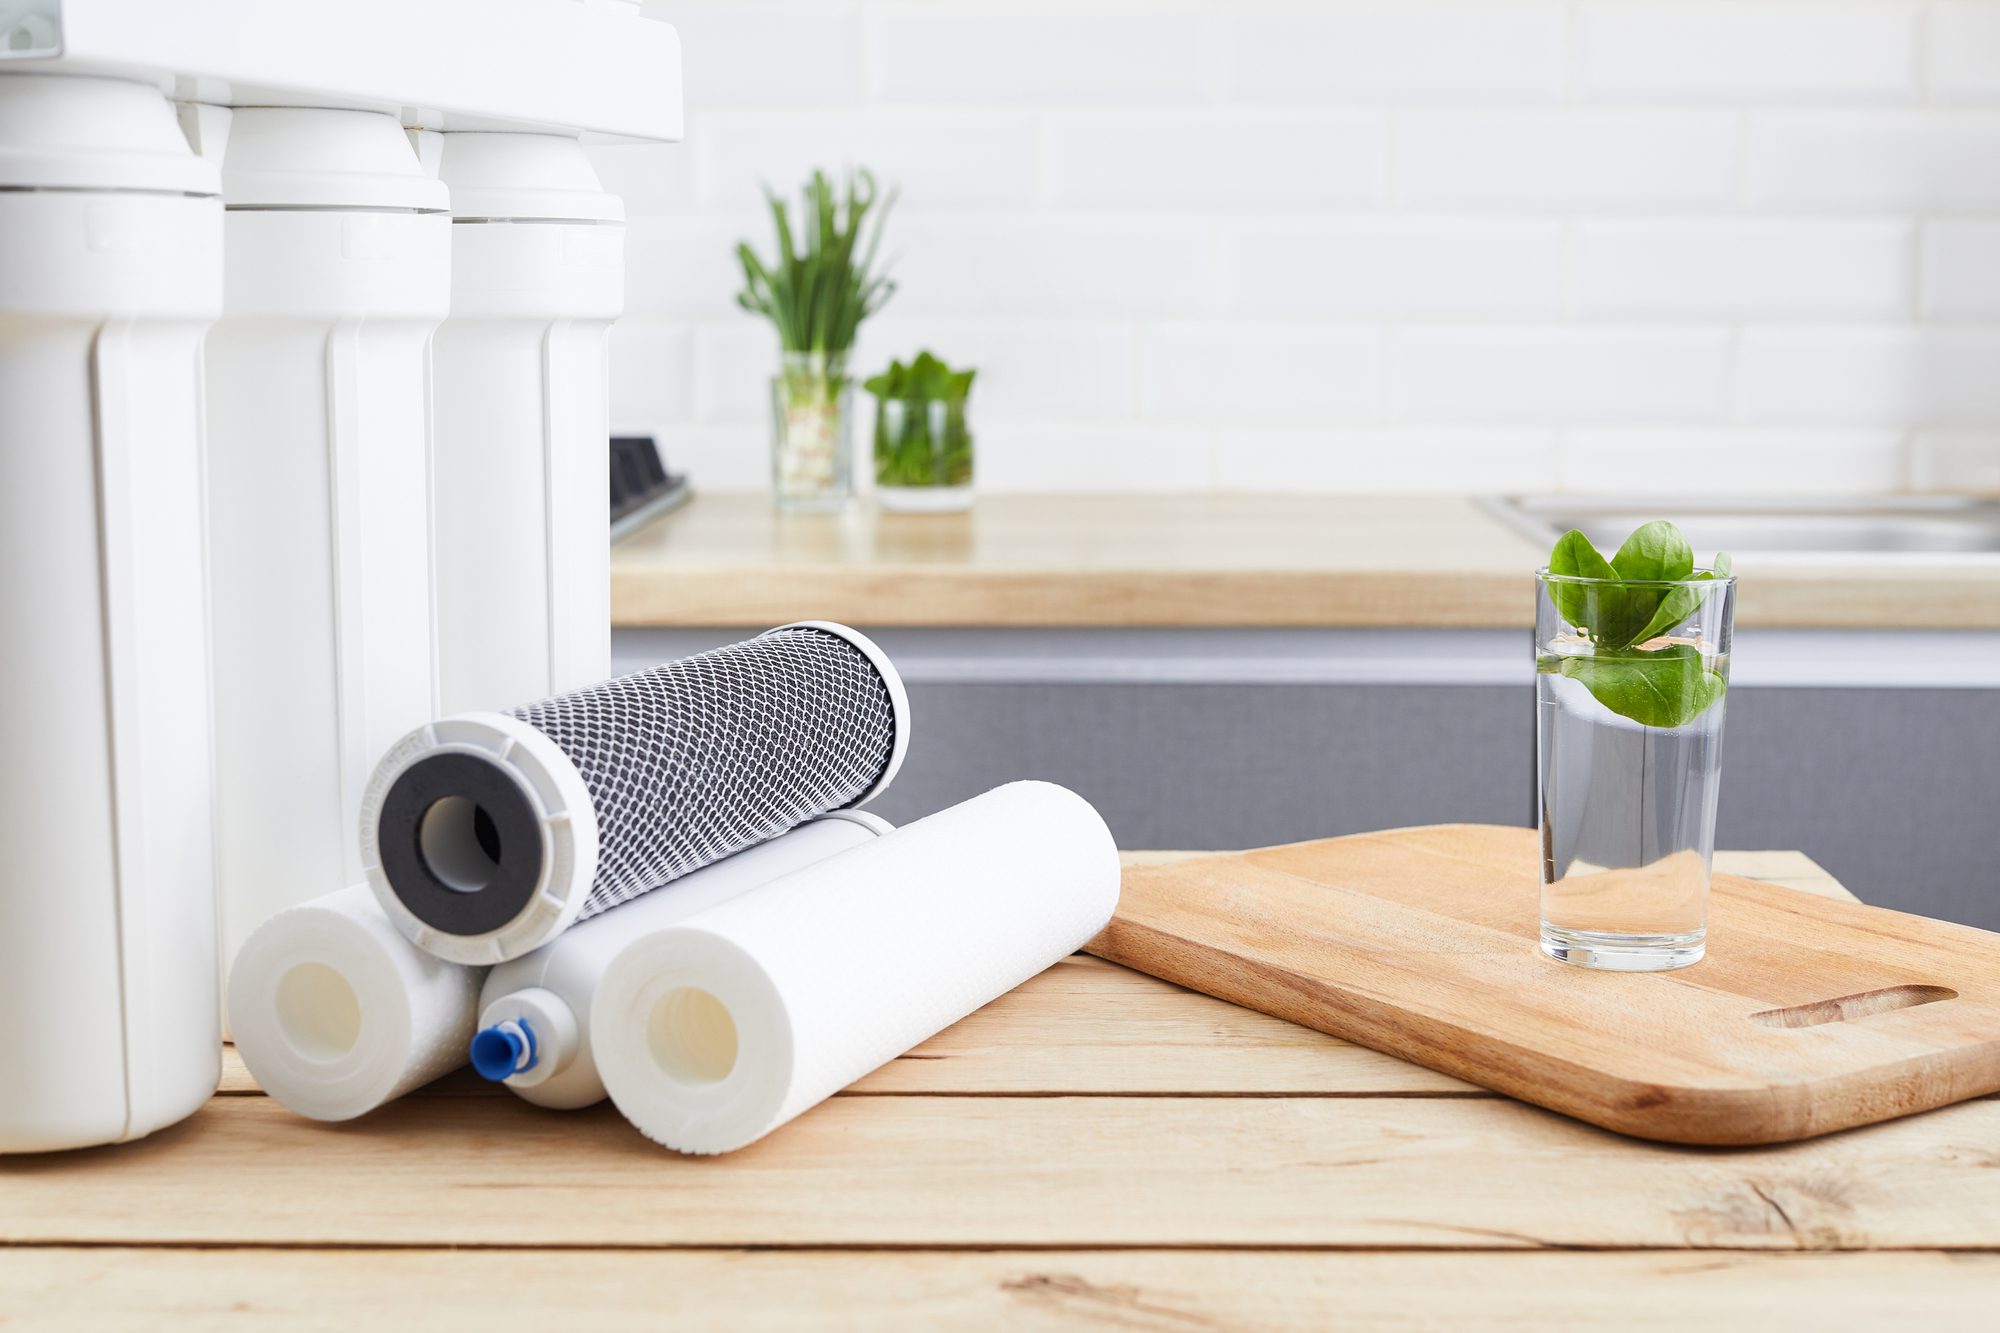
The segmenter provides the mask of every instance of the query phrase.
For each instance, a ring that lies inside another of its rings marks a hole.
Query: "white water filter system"
[[[348,110],[188,106],[183,115],[199,148],[222,161],[226,243],[224,315],[208,337],[209,508],[218,792],[219,884],[225,964],[263,919],[362,879],[355,834],[362,792],[373,762],[401,735],[435,715],[430,455],[429,341],[449,308],[451,227],[445,185],[425,174],[404,128],[389,114]]]
[[[504,1084],[529,1102],[556,1109],[575,1109],[597,1103],[607,1095],[590,1050],[589,1009],[606,966],[631,942],[800,869],[894,831],[887,822],[866,811],[838,811],[809,822],[770,841],[738,853],[570,929],[532,953],[492,968],[480,993],[479,1030],[470,1043],[470,1060],[482,1077]]]
[[[135,1139],[189,1115],[212,1093],[219,1075],[202,496],[201,334],[221,309],[223,224],[216,168],[194,155],[156,86],[108,78],[0,73],[0,568],[0,618],[10,645],[0,656],[0,849],[0,1011],[11,1016],[5,1073],[0,1075],[0,1152],[41,1151]]]
[[[558,135],[478,132],[416,133],[419,153],[449,188],[452,208],[451,313],[433,344],[433,479],[440,699],[443,714],[505,707],[582,688],[609,675],[609,436],[606,334],[623,305],[623,206],[602,189],[578,140]]]

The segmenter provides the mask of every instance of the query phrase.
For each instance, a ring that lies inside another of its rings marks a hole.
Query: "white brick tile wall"
[[[1213,434],[1209,428],[1182,423],[1124,423],[1105,425],[994,423],[975,423],[975,485],[986,490],[1070,493],[1150,493],[1200,491],[1212,487]]]
[[[884,102],[922,104],[978,102],[1001,105],[1040,103],[1193,102],[1201,97],[1204,33],[1201,17],[1188,6],[1125,0],[1121,3],[903,3],[874,5],[868,59],[874,91]]]
[[[1033,193],[1036,181],[1034,118],[1022,112],[946,109],[918,116],[873,109],[718,113],[706,122],[700,170],[703,201],[726,208],[762,207],[764,183],[784,196],[795,195],[817,166],[834,173],[865,166],[883,183],[898,186],[903,197],[926,208],[1003,207],[1016,204]]]
[[[1671,490],[1680,494],[1773,495],[1864,493],[1898,489],[1901,484],[1901,433],[1891,430],[1763,430],[1739,428],[1652,428],[1624,429],[1578,428],[1564,437],[1560,482],[1564,489],[1583,492],[1657,492],[1662,486],[1662,458],[1672,459]]]
[[[1171,419],[1331,421],[1380,417],[1384,393],[1383,334],[1377,330],[1288,325],[1160,324],[1146,331],[1143,354],[1142,407],[1147,416]]]
[[[2000,208],[2000,113],[1929,111],[1756,112],[1751,118],[1745,173],[1750,204],[1765,210],[1836,209],[1863,211],[1957,211]]]
[[[591,145],[600,177],[628,201],[628,314],[613,338],[614,419],[655,433],[706,488],[764,485],[773,333],[737,307],[736,241],[772,246],[758,181],[791,192],[813,166],[867,165],[902,188],[884,246],[901,288],[855,349],[857,376],[923,347],[982,371],[973,405],[982,487],[1021,490],[1622,489],[1654,484],[1657,448],[1672,444],[1696,488],[1847,490],[1903,486],[2000,489],[2000,0],[675,0],[648,8],[682,30],[689,136],[682,146]]]
[[[1746,330],[1742,336],[1740,389],[1744,419],[1755,422],[1954,426],[2000,424],[2000,331],[1886,327],[1829,329],[1778,328]]]
[[[1139,112],[1052,114],[1045,124],[1049,200],[1055,204],[1095,207],[1171,207],[1207,210],[1255,211],[1270,207],[1354,206],[1381,203],[1386,191],[1388,113],[1380,111],[1346,112]]]
[[[1623,100],[1782,103],[1810,99],[1834,101],[1902,101],[1914,98],[1918,84],[1917,30],[1921,6],[1914,0],[1613,0],[1581,6],[1579,32],[1584,91],[1591,96]]]
[[[1212,308],[1215,289],[1215,228],[1209,220],[1168,213],[1111,217],[1043,214],[917,215],[913,212],[898,222],[896,236],[898,291],[894,299],[897,314],[1038,316],[1171,315]]]
[[[1538,209],[1718,208],[1733,202],[1739,118],[1733,113],[1709,110],[1481,110],[1408,112],[1401,120],[1396,168],[1402,202],[1415,206],[1465,205]]]
[[[647,5],[648,16],[673,23],[681,37],[685,107],[697,113],[721,106],[807,106],[850,105],[863,95],[862,5],[836,0],[675,0]]]
[[[1563,304],[1563,224],[1557,220],[1510,217],[1442,218],[1403,215],[1395,217],[1223,222],[1220,267],[1224,309],[1254,314],[1336,318],[1366,315],[1397,317],[1538,317],[1559,315]]]
[[[2000,7],[1988,0],[1933,0],[1927,20],[1927,75],[1932,99],[1944,102],[2000,102]]]
[[[1397,0],[1356,3],[1330,2],[1305,5],[1222,4],[1211,7],[1226,16],[1222,44],[1228,61],[1222,89],[1229,100],[1249,103],[1530,101],[1551,100],[1562,94],[1565,78],[1566,6],[1556,0],[1513,0],[1508,4]]]
[[[1914,487],[1959,492],[2000,493],[2000,431],[1919,431],[1911,441],[1910,482]]]
[[[1575,309],[1586,317],[1703,319],[1800,318],[1894,319],[1909,313],[1912,288],[1913,225],[1902,220],[1692,219],[1671,221],[1595,220],[1574,224],[1574,277]]]
[[[1929,317],[1958,320],[2000,319],[2000,220],[1941,219],[1924,224],[1920,262],[1922,314]]]
[[[1358,493],[1453,493],[1553,489],[1558,478],[1556,432],[1541,429],[1391,427],[1352,429],[1247,426],[1218,431],[1226,447],[1217,454],[1216,485],[1222,489],[1249,492]]]
[[[1723,420],[1729,407],[1730,335],[1721,329],[1666,329],[1650,330],[1578,328],[1488,329],[1437,328],[1400,331],[1392,341],[1392,404],[1399,417],[1410,420],[1694,422]]]

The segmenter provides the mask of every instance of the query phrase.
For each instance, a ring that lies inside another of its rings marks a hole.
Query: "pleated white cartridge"
[[[892,831],[886,821],[861,810],[825,815],[776,838],[694,872],[672,884],[577,925],[530,954],[492,968],[481,992],[478,1032],[472,1039],[471,1060],[482,1076],[503,1083],[529,1102],[563,1110],[591,1105],[607,1096],[590,1051],[588,1024],[590,1005],[606,966],[631,940],[678,922],[804,866],[810,865]]]
[[[678,1151],[710,1155],[746,1146],[1074,951],[1107,925],[1117,902],[1121,869],[1112,836],[1097,812],[1081,797],[1052,783],[1009,784],[767,884],[682,922],[634,940],[611,962],[598,988],[588,1025],[599,1074],[621,1112],[649,1137]]]
[[[467,1047],[476,1026],[479,990],[487,969],[451,963],[424,953],[393,928],[366,885],[356,885],[272,916],[254,931],[233,962],[228,989],[229,1020],[239,1055],[264,1089],[287,1108],[317,1120],[340,1121],[358,1117],[467,1063]]]

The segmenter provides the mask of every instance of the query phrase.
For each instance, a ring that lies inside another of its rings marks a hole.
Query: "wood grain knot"
[[[1764,1011],[1750,1015],[1751,1020],[1767,1027],[1795,1029],[1863,1018],[1882,1013],[1956,998],[1958,993],[1950,988],[1932,985],[1912,984],[1891,987],[1790,1007]]]

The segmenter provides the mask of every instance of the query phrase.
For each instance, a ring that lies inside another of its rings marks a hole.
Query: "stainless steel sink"
[[[1641,523],[1666,516],[1680,525],[1703,563],[1723,549],[1735,556],[1916,556],[2000,554],[2000,500],[1942,496],[1887,496],[1846,499],[1747,498],[1743,499],[1643,498],[1628,496],[1557,495],[1490,498],[1482,505],[1528,537],[1550,545],[1564,530],[1579,529],[1607,554]]]

